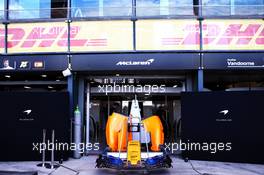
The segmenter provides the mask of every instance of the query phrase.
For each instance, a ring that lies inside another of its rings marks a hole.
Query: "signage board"
[[[15,71],[60,71],[65,70],[68,66],[68,60],[67,55],[11,55],[7,56],[1,55],[0,58],[0,72]]]
[[[264,53],[205,53],[203,56],[204,64],[204,68],[207,69],[232,69],[236,70],[237,69],[264,69]]]
[[[72,56],[72,69],[75,71],[96,71],[117,70],[125,70],[123,71],[130,70],[191,70],[198,69],[199,65],[199,59],[200,57],[198,53],[132,53],[128,54],[86,54],[81,55],[81,54]]]

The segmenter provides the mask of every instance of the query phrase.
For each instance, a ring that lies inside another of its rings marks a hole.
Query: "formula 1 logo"
[[[115,64],[118,66],[148,66],[152,64],[155,60],[153,59],[148,59],[150,60],[142,61],[120,61],[117,63]]]

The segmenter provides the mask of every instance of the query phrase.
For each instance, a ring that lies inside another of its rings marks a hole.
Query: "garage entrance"
[[[121,77],[117,76],[115,77],[92,77],[87,80],[87,86],[88,86],[86,102],[87,105],[86,116],[89,116],[89,121],[86,121],[87,128],[86,133],[86,141],[93,144],[99,143],[100,150],[95,151],[91,151],[88,153],[100,153],[106,146],[105,129],[108,116],[115,112],[128,116],[130,112],[132,99],[138,98],[142,119],[155,115],[159,116],[162,122],[164,128],[165,142],[176,142],[180,135],[181,112],[180,93],[184,91],[186,86],[184,77],[131,77]]]

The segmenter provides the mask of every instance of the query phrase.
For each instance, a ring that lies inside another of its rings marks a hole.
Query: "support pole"
[[[44,148],[41,153],[42,153],[42,162],[39,164],[36,165],[39,167],[45,167],[49,164],[45,162],[46,160],[45,161],[46,157],[46,147],[47,149],[46,140],[46,129],[43,129],[42,135],[43,134],[42,138],[43,138],[42,144],[44,147]]]
[[[198,90],[199,92],[203,91],[204,87],[204,74],[203,69],[199,69],[198,72]]]
[[[203,26],[202,24],[203,18],[199,18],[199,22],[200,38],[200,65],[198,71],[198,77],[197,75],[198,83],[197,81],[198,86],[197,88],[199,93],[200,92],[203,91],[204,87],[204,67],[203,52]]]
[[[90,84],[88,81],[87,85],[86,94],[86,100],[87,98],[86,105],[86,145],[89,144],[90,140],[89,138],[90,134],[89,129],[90,131],[89,125],[90,127]],[[88,154],[88,150],[86,150],[86,154]]]
[[[54,155],[55,151],[54,153],[55,149],[55,130],[52,130],[52,137],[51,142],[52,146],[51,155],[51,163],[46,166],[47,169],[56,169],[60,166],[55,163],[55,156]]]

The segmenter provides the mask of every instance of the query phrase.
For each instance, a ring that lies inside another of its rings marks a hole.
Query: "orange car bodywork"
[[[164,144],[164,137],[163,126],[161,121],[159,117],[157,116],[152,116],[143,120],[142,122],[146,131],[150,133],[151,141],[152,147],[151,145],[151,150],[154,151],[160,151],[160,150],[159,146]]]
[[[127,133],[128,117],[117,113],[113,113],[112,115],[108,117],[108,120],[106,126],[106,135],[107,145],[110,147],[111,151],[117,151],[121,150],[122,151],[126,151],[127,147]]]
[[[126,151],[127,149],[127,142],[131,140],[132,140],[131,133],[128,133],[128,117],[117,113],[113,113],[108,119],[106,126],[106,136],[107,144],[111,150],[113,152],[121,150],[122,151]],[[164,135],[162,123],[159,117],[157,116],[152,116],[142,120],[142,122],[146,131],[150,133],[151,141],[151,150],[154,151],[160,151],[160,150],[159,146],[164,144]]]

